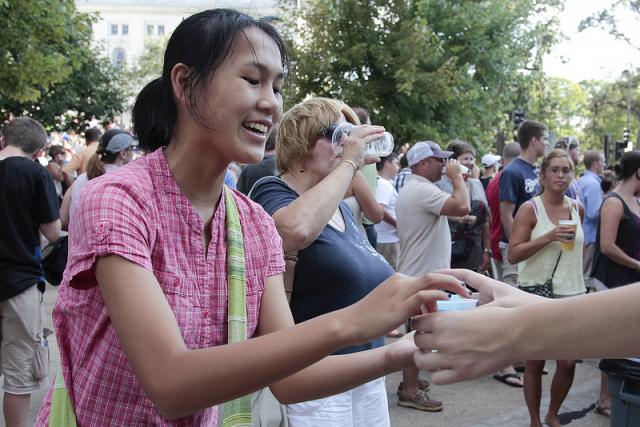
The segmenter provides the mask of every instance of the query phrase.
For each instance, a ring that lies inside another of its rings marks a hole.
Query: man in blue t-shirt
[[[520,156],[511,162],[503,171],[500,182],[500,218],[504,233],[500,246],[503,260],[502,269],[502,277],[505,282],[517,287],[517,266],[509,264],[507,255],[508,249],[508,243],[514,218],[520,206],[534,196],[539,193],[539,181],[538,174],[535,164],[539,158],[545,155],[549,140],[548,129],[543,124],[528,120],[524,120],[520,125],[517,132],[517,138],[522,150]]]

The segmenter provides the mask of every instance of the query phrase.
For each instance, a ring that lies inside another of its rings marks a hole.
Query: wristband
[[[347,163],[351,165],[353,167],[354,171],[353,176],[354,178],[358,170],[358,168],[355,162],[351,160],[346,159],[341,162],[346,163]]]

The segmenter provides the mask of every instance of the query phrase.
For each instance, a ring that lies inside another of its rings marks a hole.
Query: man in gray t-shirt
[[[470,205],[468,193],[457,160],[447,160],[453,153],[441,150],[434,141],[417,142],[406,154],[411,173],[399,194],[396,205],[397,228],[400,241],[400,252],[398,262],[398,271],[404,274],[415,276],[421,276],[439,269],[450,267],[451,240],[447,216],[463,216],[469,213]],[[403,370],[403,382],[399,394],[398,405],[426,411],[440,411],[443,403],[429,399],[426,393],[426,383],[419,387],[418,380],[418,368]],[[445,193],[433,184],[441,178],[443,166],[453,185],[452,194]]]

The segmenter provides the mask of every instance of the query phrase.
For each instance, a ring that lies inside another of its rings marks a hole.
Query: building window
[[[116,24],[111,24],[111,34],[113,35],[117,35],[118,33],[118,25]]]
[[[129,29],[129,28],[128,24],[123,24],[122,27],[122,34],[124,35],[128,35]]]
[[[154,26],[155,25],[149,24],[147,26],[147,35],[150,36],[154,35]]]
[[[126,61],[126,51],[122,48],[115,48],[113,52],[112,58],[112,62],[115,68],[121,68],[125,65]]]
[[[163,36],[165,33],[165,29],[164,25],[158,25],[158,29],[157,32],[159,36]]]

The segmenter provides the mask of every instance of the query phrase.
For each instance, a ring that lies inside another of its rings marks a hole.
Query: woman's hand
[[[384,137],[384,127],[380,126],[362,125],[353,128],[344,142],[342,155],[343,159],[352,161],[357,165],[359,170],[364,164],[376,163],[380,160],[378,157],[364,156],[364,152],[366,144],[376,139]]]
[[[414,362],[418,368],[430,371],[433,382],[437,384],[447,384],[477,378],[502,369],[514,362],[516,358],[514,342],[520,329],[518,325],[519,318],[513,313],[517,310],[497,307],[488,307],[465,312],[431,313],[413,319],[413,325],[416,329],[415,342],[420,349],[414,353]]]
[[[478,271],[483,272],[485,271],[489,271],[491,267],[491,257],[490,253],[485,250],[483,250],[482,258],[480,263],[478,267]]]
[[[572,226],[562,225],[557,225],[554,229],[550,230],[546,235],[549,242],[555,242],[553,241],[563,242],[572,241],[575,237],[575,230]]]
[[[348,316],[343,321],[345,326],[351,329],[351,333],[359,343],[370,341],[383,335],[390,330],[397,327],[416,313],[420,313],[422,307],[428,312],[436,311],[436,300],[443,300],[448,298],[447,294],[440,289],[447,290],[468,298],[471,293],[461,285],[460,281],[450,275],[437,274],[433,273],[419,278],[414,278],[396,273],[376,287],[373,291],[360,301],[344,309],[344,315]]]
[[[509,308],[546,301],[545,299],[519,290],[509,285],[468,270],[441,270],[439,273],[452,275],[479,291],[471,296],[478,299],[481,306],[474,311],[453,313],[433,313],[413,318],[413,325],[416,331],[415,341],[420,350],[413,355],[418,368],[431,371],[434,382],[444,384],[475,378],[501,369],[513,362],[516,356],[513,344],[519,330],[517,316]],[[438,353],[431,353],[434,348]]]
[[[478,291],[472,295],[472,298],[478,299],[479,306],[494,306],[508,308],[544,301],[545,299],[520,290],[510,285],[469,270],[459,269],[454,269],[450,270],[440,270],[436,273],[451,275]]]

